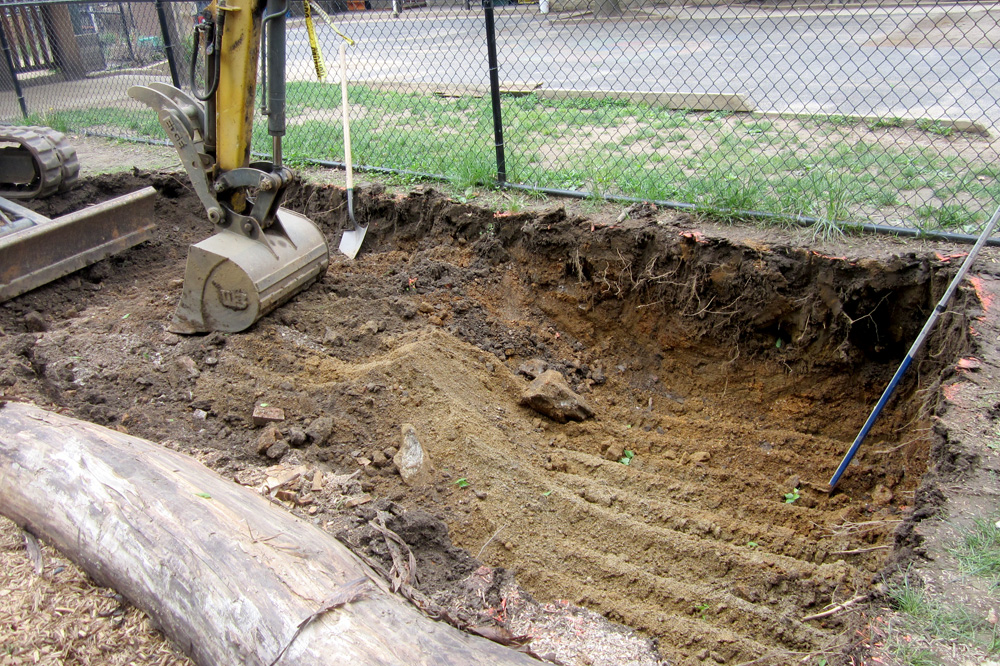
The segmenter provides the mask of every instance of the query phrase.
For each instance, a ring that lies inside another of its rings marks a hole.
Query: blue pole
[[[901,380],[932,329],[941,313],[945,311],[946,307],[980,251],[992,233],[1000,217],[1000,206],[996,211],[933,311],[871,413],[829,482],[830,491],[834,488],[849,465],[883,409],[897,388]]]

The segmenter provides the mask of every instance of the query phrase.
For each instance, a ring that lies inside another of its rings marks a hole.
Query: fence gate
[[[55,58],[45,26],[42,7],[38,5],[0,5],[0,20],[3,24],[3,29],[9,41],[10,51],[15,73],[24,73],[52,69],[56,66]]]

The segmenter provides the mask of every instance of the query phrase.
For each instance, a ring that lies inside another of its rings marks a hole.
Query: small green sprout
[[[797,487],[791,492],[784,494],[784,502],[788,504],[792,504],[801,497],[800,489]]]
[[[757,548],[759,544],[757,542],[753,541],[749,541],[747,544],[748,549],[749,548]]]
[[[468,488],[471,484],[466,477],[462,477],[452,483],[460,488]]]
[[[625,454],[620,458],[618,462],[624,465],[629,465],[635,456],[635,452],[631,450],[626,450],[622,453]]]

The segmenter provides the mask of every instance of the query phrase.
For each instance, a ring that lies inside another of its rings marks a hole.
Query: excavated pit
[[[361,504],[318,495],[295,508],[362,550],[375,548],[362,532],[377,507],[394,514],[422,569],[421,590],[441,597],[477,565],[450,547],[427,513],[446,522],[453,542],[492,567],[505,567],[536,600],[578,603],[652,637],[668,663],[737,663],[766,657],[783,664],[794,653],[836,653],[850,646],[852,629],[842,614],[803,623],[801,619],[868,590],[893,551],[893,535],[909,516],[936,440],[931,421],[941,379],[967,345],[969,295],[961,292],[834,494],[824,491],[827,481],[953,274],[952,261],[899,246],[881,256],[833,257],[782,244],[701,234],[696,221],[669,212],[613,224],[568,215],[556,202],[541,213],[500,214],[447,200],[429,189],[395,197],[370,189],[360,194],[359,215],[372,222],[365,248],[355,263],[337,256],[320,282],[243,334],[178,337],[164,331],[180,290],[186,247],[210,232],[199,203],[181,176],[102,176],[39,210],[49,216],[153,182],[159,190],[157,239],[0,306],[0,387],[8,398],[30,400],[187,451],[240,482],[257,484],[270,466],[301,463],[339,474],[357,472]],[[527,381],[518,369],[535,359],[560,372],[594,409],[595,418],[561,425],[518,404]],[[289,194],[288,205],[320,223],[334,249],[345,218],[341,189],[305,184]],[[405,486],[390,460],[404,423],[412,424],[435,466],[432,484]],[[284,409],[285,420],[264,444],[249,415],[261,402]],[[505,621],[503,593],[495,591],[490,615]]]

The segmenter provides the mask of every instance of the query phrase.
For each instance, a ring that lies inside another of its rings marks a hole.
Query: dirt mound
[[[827,257],[801,248],[702,235],[687,217],[664,213],[642,221],[605,222],[576,218],[561,208],[509,216],[451,202],[428,189],[398,199],[370,189],[359,196],[359,216],[372,222],[365,249],[355,262],[335,256],[326,277],[244,334],[179,338],[164,329],[179,294],[186,245],[208,233],[198,201],[180,179],[156,175],[161,234],[152,242],[0,306],[0,386],[7,396],[31,400],[197,454],[216,468],[253,485],[276,463],[353,476],[351,493],[289,504],[376,558],[369,526],[377,511],[387,512],[428,573],[422,591],[457,608],[460,586],[481,598],[473,612],[514,626],[518,598],[578,603],[654,638],[665,660],[730,663],[792,653],[835,653],[849,645],[851,628],[838,616],[803,623],[803,617],[867,590],[881,566],[927,464],[936,381],[966,345],[966,304],[958,303],[929,342],[928,351],[835,493],[822,492],[827,480],[951,275],[949,259],[911,253],[875,258]],[[556,369],[597,412],[594,419],[560,425],[518,404],[528,378],[539,367]],[[288,205],[318,221],[334,245],[344,222],[343,189],[305,184],[291,194]],[[411,424],[434,466],[432,484],[405,486],[393,463],[403,423]],[[134,189],[148,178],[122,175],[90,180],[71,204]],[[268,433],[253,427],[249,414],[261,403],[282,408],[286,419]],[[489,593],[469,585],[480,563],[489,564]],[[455,544],[475,557],[456,555],[436,519],[444,521]]]

